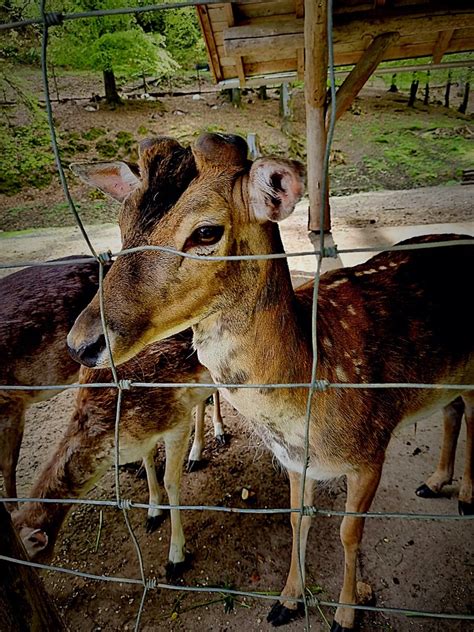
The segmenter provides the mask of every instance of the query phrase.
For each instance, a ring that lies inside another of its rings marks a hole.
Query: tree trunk
[[[103,70],[103,77],[104,81],[106,102],[109,104],[120,104],[121,100],[117,91],[115,78],[113,70]]]
[[[15,563],[5,561],[0,559],[0,606],[1,620],[0,629],[12,632],[63,632],[67,629],[44,587],[40,578],[34,568]],[[25,553],[11,522],[10,516],[5,508],[4,503],[0,503],[0,554],[17,559],[25,559]]]

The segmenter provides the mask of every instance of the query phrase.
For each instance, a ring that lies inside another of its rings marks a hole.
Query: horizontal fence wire
[[[32,25],[42,25],[42,69],[46,106],[53,150],[60,180],[68,204],[92,256],[66,260],[39,262],[0,262],[0,269],[6,269],[83,264],[96,260],[99,264],[99,294],[101,319],[114,382],[39,386],[25,385],[1,385],[0,390],[61,390],[79,388],[116,388],[117,392],[114,438],[115,500],[31,498],[4,498],[0,502],[32,502],[115,507],[121,510],[137,555],[140,578],[129,578],[100,575],[8,557],[0,554],[0,560],[95,580],[142,586],[143,591],[135,623],[135,630],[138,630],[148,592],[157,589],[218,594],[261,599],[275,599],[274,595],[216,587],[178,586],[160,583],[145,575],[142,552],[128,517],[128,511],[132,509],[152,509],[200,511],[247,514],[268,514],[299,513],[299,530],[302,517],[330,517],[353,516],[368,518],[392,518],[408,520],[472,520],[474,516],[388,512],[350,512],[326,509],[304,504],[303,500],[308,462],[308,447],[309,425],[313,393],[331,388],[350,389],[410,388],[467,391],[474,390],[474,385],[451,384],[391,383],[333,383],[315,379],[318,360],[316,330],[317,301],[321,264],[324,257],[337,257],[343,254],[388,251],[406,251],[474,244],[474,239],[466,238],[455,241],[372,246],[340,249],[335,246],[325,247],[323,230],[318,236],[312,235],[313,251],[219,257],[194,255],[171,248],[156,246],[145,246],[97,254],[91,242],[69,192],[58,148],[52,112],[47,69],[48,29],[69,20],[125,14],[134,14],[202,5],[225,4],[231,0],[199,0],[165,3],[134,8],[130,7],[74,13],[46,13],[44,0],[40,0],[40,17],[0,25],[0,31]],[[243,384],[147,383],[118,378],[108,338],[108,331],[103,301],[103,287],[104,265],[121,256],[146,251],[155,251],[202,261],[244,261],[278,259],[306,256],[315,258],[315,266],[312,323],[313,362],[310,383],[278,384]],[[298,508],[246,508],[196,505],[137,503],[121,496],[119,476],[119,453],[121,404],[123,391],[132,388],[308,388],[308,395],[305,425],[306,436],[305,445],[306,465],[302,479],[301,495],[302,501]],[[285,597],[285,601],[303,603],[305,608],[306,628],[310,629],[308,608],[325,606],[333,608],[344,606],[352,609],[437,619],[474,620],[474,615],[431,612],[404,608],[378,607],[321,600],[316,596],[305,593],[301,599]],[[325,172],[327,176],[331,141],[335,120],[335,91],[334,64],[332,56],[332,1],[328,1],[329,64],[331,93],[333,105],[325,157]],[[304,586],[303,564],[299,559],[300,577]],[[325,199],[326,178],[323,178],[322,200]]]
[[[448,247],[474,246],[474,237],[452,241],[444,241],[424,243],[403,244],[372,246],[353,248],[340,248],[336,246],[308,251],[302,251],[266,254],[217,256],[207,255],[197,255],[187,252],[180,251],[169,247],[148,245],[125,249],[114,253],[110,252],[101,253],[96,257],[81,257],[64,260],[12,262],[0,262],[0,269],[8,269],[32,267],[63,266],[89,263],[101,257],[107,262],[122,256],[143,252],[161,252],[182,257],[187,259],[212,262],[239,261],[252,261],[282,259],[298,257],[314,257],[320,255],[324,257],[336,258],[343,254],[408,251]]]
[[[467,521],[474,519],[474,515],[446,514],[431,514],[396,512],[352,512],[341,510],[327,509],[323,507],[305,505],[301,508],[246,508],[209,505],[198,505],[180,504],[176,505],[149,503],[141,503],[122,498],[114,500],[108,500],[76,498],[72,499],[64,498],[36,498],[32,497],[10,498],[0,498],[0,502],[6,503],[13,502],[25,503],[32,502],[55,504],[88,505],[124,509],[161,509],[165,510],[176,509],[187,511],[210,511],[223,513],[273,515],[296,513],[311,517],[342,517],[346,516],[383,519],[389,518],[412,520]]]

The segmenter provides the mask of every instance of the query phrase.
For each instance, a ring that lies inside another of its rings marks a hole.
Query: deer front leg
[[[279,601],[274,604],[266,619],[274,626],[284,625],[301,614],[301,605],[292,601],[285,601],[285,597],[291,597],[298,598],[302,596],[304,589],[305,557],[307,539],[312,519],[304,515],[301,521],[301,528],[299,533],[299,513],[291,512],[292,538],[292,550],[289,575]],[[294,472],[289,472],[290,488],[290,498],[291,508],[301,508],[301,475]],[[304,505],[311,505],[313,500],[314,484],[313,479],[306,479],[304,495]],[[300,567],[304,577],[301,577]]]
[[[448,405],[443,408],[443,444],[436,470],[424,483],[416,489],[416,494],[423,498],[439,498],[442,487],[452,481],[457,443],[464,411],[464,402],[460,396]]]
[[[344,550],[344,576],[342,589],[339,598],[339,603],[350,604],[356,604],[356,571],[357,555],[362,537],[365,519],[360,517],[345,516],[341,522],[340,535]],[[371,469],[366,469],[347,475],[347,489],[346,512],[365,512],[369,510],[380,480],[382,464]],[[348,632],[354,630],[355,609],[339,606],[336,611],[334,620],[330,632]]]
[[[202,453],[204,446],[204,432],[205,410],[206,405],[204,400],[195,407],[195,429],[193,443],[188,457],[187,470],[189,472],[198,471],[202,466]]]
[[[213,419],[214,435],[216,442],[220,445],[225,445],[227,441],[222,418],[221,413],[220,395],[218,390],[216,390],[213,395],[213,403],[214,407],[213,412]]]
[[[462,481],[459,493],[459,513],[462,515],[474,515],[474,395],[471,393],[463,396],[465,404],[466,440],[466,447],[465,464]]]
[[[170,505],[179,505],[180,497],[180,486],[184,459],[189,439],[190,429],[190,425],[187,418],[186,422],[166,434],[164,438],[165,443],[166,459],[164,482]],[[185,539],[181,521],[180,511],[177,509],[170,509],[171,525],[171,532],[169,554],[169,560],[166,571],[168,580],[172,580],[180,576],[185,567]]]
[[[162,504],[161,490],[157,478],[156,468],[154,460],[154,450],[153,450],[143,458],[143,464],[145,468],[149,493],[149,504]],[[146,529],[147,533],[152,533],[162,524],[165,514],[163,510],[155,507],[149,507],[147,514]]]
[[[2,403],[0,411],[0,468],[3,474],[6,497],[17,498],[16,473],[16,469],[23,435],[24,425],[24,413],[25,407],[22,401],[16,399]],[[12,502],[8,508],[12,511],[17,508],[17,502]]]

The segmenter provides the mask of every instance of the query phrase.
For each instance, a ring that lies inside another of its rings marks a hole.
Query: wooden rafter
[[[454,34],[454,29],[450,29],[448,30],[440,32],[436,41],[435,46],[433,52],[433,64],[439,64],[447,50],[450,42]]]

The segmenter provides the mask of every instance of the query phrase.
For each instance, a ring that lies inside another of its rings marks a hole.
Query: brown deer
[[[198,406],[203,417],[205,401],[215,390],[207,387],[155,388],[137,388],[123,391],[120,421],[119,454],[120,463],[128,463],[143,458],[148,480],[150,504],[162,504],[153,457],[157,441],[164,441],[166,454],[164,482],[170,505],[179,504],[179,490],[184,457],[189,443],[193,407]],[[74,411],[65,432],[56,449],[38,474],[30,492],[31,498],[78,498],[84,496],[114,462],[115,453],[114,440],[117,388],[90,388],[84,387],[79,388]],[[172,338],[149,346],[133,359],[118,368],[119,379],[128,379],[143,382],[211,383],[210,373],[199,363],[191,344],[192,335],[189,330]],[[13,520],[30,557],[50,557],[60,528],[71,505],[34,502],[26,502],[13,515]],[[184,536],[179,511],[171,509],[171,533],[168,571],[172,576],[182,569],[185,557]],[[95,382],[111,382],[112,378],[110,369],[94,370],[82,368],[80,376],[81,383],[85,385]],[[163,519],[163,509],[152,507],[148,510],[147,531],[154,531]],[[201,457],[196,450],[195,457]]]
[[[304,388],[235,388],[247,384],[309,383],[312,363],[311,325],[312,282],[293,291],[286,260],[198,260],[203,255],[217,256],[283,253],[277,222],[290,215],[303,192],[303,169],[297,162],[270,158],[248,162],[246,143],[238,137],[204,134],[190,151],[171,139],[150,140],[141,147],[139,178],[124,163],[76,167],[76,171],[88,182],[124,201],[120,216],[124,248],[151,245],[182,251],[190,257],[177,256],[169,250],[136,252],[118,257],[103,287],[113,355],[118,363],[125,362],[147,344],[192,326],[199,359],[209,369],[215,382],[230,384],[221,393],[248,419],[290,474],[291,507],[300,508],[300,482],[304,467],[305,420],[308,391]],[[318,352],[317,378],[328,382],[472,384],[474,373],[472,358],[474,330],[463,299],[473,264],[474,248],[460,245],[456,247],[385,252],[354,268],[325,273],[319,287],[317,330]],[[412,422],[453,401],[459,395],[472,402],[472,391],[404,388],[371,389],[328,388],[312,397],[305,505],[312,504],[313,481],[347,476],[347,512],[368,512],[380,479],[385,452],[393,430],[403,422]],[[345,559],[343,584],[336,612],[332,631],[353,630],[356,598],[356,558],[364,527],[364,518],[347,514],[340,527]],[[300,578],[298,556],[304,568],[305,549],[311,518],[304,516],[298,531],[299,515],[292,512],[293,541],[290,572],[279,601],[271,610],[267,619],[276,626],[287,622],[299,612],[293,599],[301,597],[305,585]],[[97,296],[78,318],[67,339],[73,354],[90,367],[107,367]],[[154,202],[167,197],[167,174],[180,163],[180,181],[189,181],[179,198],[165,207]],[[445,235],[414,238],[412,244],[459,238]],[[471,495],[462,499],[472,511],[472,485],[465,485]]]
[[[67,349],[66,340],[67,334],[79,313],[90,301],[98,289],[98,262],[85,259],[78,262],[47,266],[29,267],[0,279],[0,353],[2,360],[0,367],[0,469],[3,475],[6,497],[17,498],[16,468],[23,435],[25,410],[34,403],[45,400],[57,394],[61,390],[1,390],[1,385],[23,385],[38,386],[71,384],[79,379],[80,364],[72,359]],[[188,462],[188,470],[200,468],[204,437],[204,403],[200,403],[197,410],[195,435]],[[213,421],[216,440],[222,444],[225,438],[218,397],[216,391]],[[71,256],[56,261],[81,260],[82,256]],[[106,266],[103,271],[107,272],[110,266]]]
[[[79,313],[90,301],[98,289],[98,279],[99,267],[97,262],[85,259],[84,262],[53,266],[26,268],[0,279],[0,355],[2,359],[0,366],[0,469],[3,473],[6,496],[17,498],[16,469],[23,434],[25,410],[32,404],[49,398],[57,394],[59,390],[1,391],[1,384],[38,386],[74,383],[78,377],[80,366],[67,352],[66,336]],[[81,259],[81,256],[67,257],[61,261]]]

